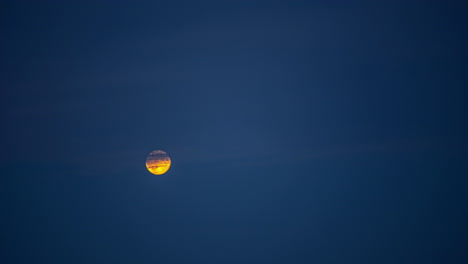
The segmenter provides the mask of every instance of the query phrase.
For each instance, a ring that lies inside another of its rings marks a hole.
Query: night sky
[[[352,263],[361,264],[468,263],[468,38],[468,5],[462,1],[221,1],[0,1],[0,263],[5,264],[27,263],[68,264],[85,263],[236,264],[240,263],[293,264]],[[151,175],[145,167],[146,156],[157,148],[166,151],[172,159],[172,168],[162,176]]]

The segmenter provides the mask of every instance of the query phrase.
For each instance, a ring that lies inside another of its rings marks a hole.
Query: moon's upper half
[[[161,150],[156,150],[151,152],[148,156],[146,160],[146,166],[149,171],[153,174],[157,175],[161,175],[167,172],[169,169],[171,165],[171,160],[167,153]]]

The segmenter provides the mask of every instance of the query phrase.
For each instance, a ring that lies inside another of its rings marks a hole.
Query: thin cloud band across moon
[[[159,150],[155,150],[150,153],[147,157],[146,162],[146,166],[149,172],[155,175],[161,175],[167,172],[170,168],[171,164],[171,160],[169,156],[165,151]]]

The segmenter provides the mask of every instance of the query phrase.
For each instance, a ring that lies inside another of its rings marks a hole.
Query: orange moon
[[[146,166],[149,172],[156,175],[161,175],[167,172],[169,169],[171,165],[171,160],[167,153],[161,150],[156,150],[151,152],[148,156],[146,160]]]

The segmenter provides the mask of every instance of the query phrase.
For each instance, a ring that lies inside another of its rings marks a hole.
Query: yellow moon
[[[148,156],[146,160],[146,166],[149,171],[153,174],[157,175],[161,175],[167,172],[169,169],[171,165],[171,160],[167,153],[161,150],[156,150],[151,152]]]

